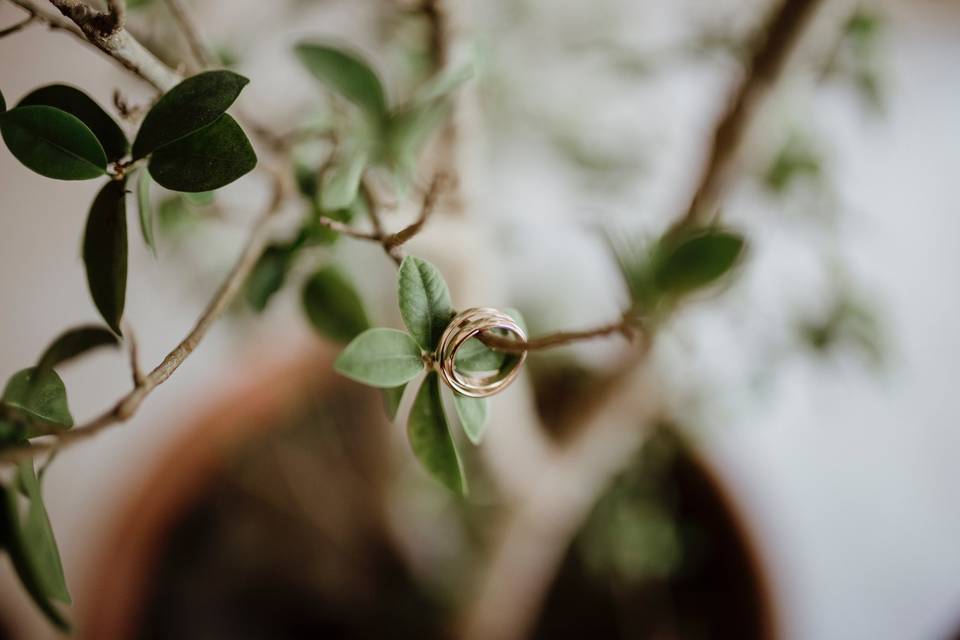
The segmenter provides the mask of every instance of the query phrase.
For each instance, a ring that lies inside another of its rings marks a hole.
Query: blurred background
[[[960,163],[960,4],[947,0],[826,1],[748,137],[739,177],[722,207],[725,219],[750,239],[748,258],[728,286],[685,307],[656,340],[649,367],[657,382],[660,420],[635,460],[603,493],[569,545],[530,627],[535,637],[950,638],[960,631],[959,407],[952,389],[959,375],[960,214],[955,185]],[[295,285],[280,292],[261,315],[239,304],[131,421],[61,454],[46,476],[45,495],[75,603],[70,613],[82,638],[457,637],[459,613],[476,595],[503,508],[568,435],[564,417],[591,379],[611,370],[626,347],[618,336],[531,357],[521,382],[493,400],[487,442],[464,453],[474,492],[461,502],[434,485],[411,459],[401,424],[386,424],[378,397],[330,372],[337,346],[323,342],[304,321]],[[772,5],[762,0],[656,1],[459,0],[448,3],[453,59],[478,69],[457,103],[459,196],[449,199],[409,249],[441,267],[458,308],[482,304],[520,308],[533,334],[605,323],[619,314],[628,296],[606,238],[644,238],[660,232],[685,208],[715,123],[741,73],[745,42]],[[330,109],[324,93],[297,64],[290,47],[305,36],[349,44],[373,62],[398,103],[426,73],[424,19],[403,2],[195,0],[189,6],[222,61],[252,79],[237,109],[270,126],[322,120]],[[27,170],[0,147],[0,379],[28,365],[64,328],[98,320],[86,289],[79,246],[93,184],[49,181]],[[127,309],[146,366],[153,366],[187,332],[228,268],[267,197],[264,179],[252,174],[199,204],[161,193],[159,257],[132,241]],[[35,26],[0,40],[0,88],[10,104],[37,86],[58,81],[81,86],[106,107],[117,89],[130,104],[143,104],[152,94],[103,55],[65,35]],[[347,265],[377,325],[398,327],[394,268],[377,248],[343,239],[320,257]],[[63,372],[77,420],[95,415],[129,388],[128,364],[120,354],[98,353]],[[5,557],[0,567],[0,623],[13,638],[57,637],[30,602]],[[131,31],[166,58],[175,61],[186,49],[161,0],[129,2]],[[0,28],[23,18],[18,8],[0,1]],[[387,221],[398,228],[412,213],[400,205]]]

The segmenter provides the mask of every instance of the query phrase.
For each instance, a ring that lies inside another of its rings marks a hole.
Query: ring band
[[[437,360],[441,376],[449,386],[462,395],[477,398],[487,397],[505,389],[516,378],[527,355],[526,350],[515,356],[517,360],[505,374],[499,371],[491,375],[483,376],[466,376],[455,368],[457,351],[470,339],[483,332],[498,329],[507,331],[521,341],[526,341],[526,334],[517,322],[507,314],[494,308],[469,308],[455,316],[448,325],[441,336],[437,350]]]

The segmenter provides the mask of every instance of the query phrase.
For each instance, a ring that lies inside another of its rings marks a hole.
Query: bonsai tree
[[[202,344],[211,327],[238,301],[260,312],[283,287],[298,287],[304,318],[325,339],[343,346],[334,368],[349,379],[381,389],[388,419],[406,427],[412,457],[449,493],[470,500],[470,480],[461,461],[461,446],[482,447],[486,431],[512,427],[488,421],[488,406],[499,393],[521,393],[526,357],[571,344],[620,340],[624,345],[616,361],[564,406],[564,421],[571,426],[537,482],[523,488],[500,523],[501,534],[465,623],[471,637],[509,637],[523,632],[567,541],[603,488],[630,461],[663,411],[649,354],[680,310],[722,294],[749,255],[750,240],[743,229],[726,221],[721,207],[739,172],[749,125],[799,50],[819,0],[780,0],[751,23],[748,34],[713,43],[731,55],[740,70],[710,137],[685,207],[662,229],[644,234],[608,228],[600,240],[619,266],[627,302],[603,324],[544,333],[529,330],[520,310],[465,306],[434,264],[408,250],[409,243],[439,216],[465,205],[458,145],[471,143],[463,134],[462,101],[485,74],[477,60],[455,55],[454,2],[397,3],[380,9],[423,25],[417,44],[426,61],[394,95],[385,88],[385,73],[356,47],[319,38],[295,42],[288,60],[316,83],[317,108],[294,126],[265,125],[239,106],[246,86],[259,80],[232,70],[229,54],[210,47],[183,0],[162,0],[164,18],[183,36],[183,52],[136,38],[136,14],[150,2],[63,0],[6,0],[24,11],[23,21],[0,31],[0,37],[27,37],[37,25],[54,29],[109,58],[154,92],[147,104],[135,105],[117,91],[110,109],[105,98],[68,84],[43,84],[21,96],[0,94],[0,132],[7,149],[24,167],[52,180],[89,180],[97,183],[82,240],[82,259],[91,300],[103,322],[94,326],[66,327],[40,355],[9,378],[0,400],[0,463],[11,471],[3,476],[0,538],[26,590],[55,626],[70,628],[63,606],[71,601],[40,487],[44,472],[58,451],[127,422]],[[125,315],[129,242],[142,242],[156,253],[158,219],[166,210],[209,204],[221,188],[255,174],[269,187],[264,211],[249,230],[245,246],[189,333],[149,370],[141,369],[132,325]],[[75,424],[60,368],[98,347],[127,350],[133,386],[99,415]],[[394,288],[402,326],[373,321],[356,283],[373,275],[351,271],[330,249],[333,244],[373,244],[396,269]],[[793,137],[777,154],[763,180],[770,192],[781,193],[797,178],[820,175],[819,159],[801,137]],[[859,42],[853,55],[838,46],[828,63],[852,67],[859,85],[876,97],[876,80],[859,56],[875,26],[862,11],[837,31],[840,43]],[[804,325],[804,335],[820,349],[846,331],[866,333],[860,309],[843,298],[823,322]],[[397,221],[396,207],[415,209],[412,219]],[[523,574],[515,569],[518,556],[527,557]],[[450,435],[461,428],[466,440]]]

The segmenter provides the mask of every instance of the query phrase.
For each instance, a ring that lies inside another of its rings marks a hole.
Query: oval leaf
[[[743,237],[737,234],[717,229],[710,229],[658,248],[658,254],[654,266],[653,275],[655,283],[660,292],[677,296],[687,294],[714,283],[731,269],[742,254],[745,244]]]
[[[157,183],[170,190],[185,192],[200,192],[211,191],[226,185],[245,175],[256,166],[257,157],[249,141],[241,128],[231,116],[223,114],[211,125],[165,146],[153,153],[149,163],[150,174]]]
[[[334,365],[336,370],[343,375],[356,381],[376,387],[391,388],[403,385],[422,371],[424,367],[420,349],[411,337],[405,333],[397,330],[385,328],[368,329],[356,337],[344,350],[337,359]]]
[[[139,218],[141,232],[144,242],[156,257],[156,247],[154,237],[154,215],[150,197],[150,191],[151,179],[149,173],[146,169],[142,169],[139,173],[137,184],[137,195]]]
[[[322,334],[336,341],[348,342],[370,327],[369,322],[362,302],[352,283],[335,266],[328,266],[319,270],[305,283],[302,293],[302,301],[304,309],[313,326]]]
[[[91,179],[102,175],[106,172],[107,159],[103,148],[92,131],[75,116],[53,107],[42,105],[34,105],[15,108],[0,116],[0,133],[11,152],[21,163],[41,175],[55,179],[74,180]]]
[[[412,406],[407,426],[408,438],[414,454],[431,474],[445,486],[458,495],[465,495],[466,485],[461,463],[450,433],[441,400],[439,379],[436,373],[430,373],[423,382]]]
[[[110,328],[119,335],[121,331],[120,324],[124,309],[127,272],[127,241],[125,189],[122,181],[111,181],[105,185],[96,197],[91,207],[85,231],[83,246],[83,256],[88,284],[95,305]]]
[[[65,386],[59,375],[52,369],[43,369],[32,367],[18,372],[8,381],[0,402],[21,412],[26,419],[64,428],[73,427],[73,419],[69,411]]]
[[[427,351],[433,351],[440,336],[454,314],[448,288],[440,272],[430,263],[414,256],[408,256],[403,260],[399,272],[398,298],[402,318],[410,333],[419,344]]]
[[[44,592],[48,597],[66,604],[72,603],[65,579],[62,564],[56,542],[44,503],[40,483],[32,459],[19,464],[17,478],[21,489],[29,500],[29,506],[22,528],[24,535],[25,550],[36,571],[37,578]]]
[[[245,288],[245,297],[249,305],[257,312],[261,312],[266,308],[271,298],[282,288],[293,260],[295,247],[284,244],[276,244],[268,246],[257,262],[247,281]]]
[[[357,55],[348,51],[319,43],[300,43],[295,48],[295,53],[299,59],[314,76],[328,87],[361,108],[372,121],[378,122],[386,116],[387,107],[384,89],[376,73]]]
[[[10,556],[11,561],[25,589],[50,621],[62,631],[69,632],[71,627],[65,618],[51,601],[51,596],[47,591],[53,580],[42,577],[42,570],[35,562],[33,553],[29,549],[26,531],[21,514],[20,503],[22,499],[20,490],[14,484],[0,488],[0,497],[2,501],[0,508],[0,540]]]
[[[118,340],[115,334],[105,328],[93,326],[85,326],[69,330],[58,337],[47,349],[39,360],[38,369],[49,369],[55,367],[88,351],[101,346],[118,346]]]
[[[124,157],[131,147],[123,131],[113,118],[83,91],[69,85],[53,84],[36,89],[22,99],[18,106],[35,105],[45,105],[57,108],[75,116],[90,129],[99,141],[109,161],[114,162]]]
[[[462,427],[469,440],[476,445],[480,444],[484,435],[487,421],[487,403],[486,398],[475,398],[464,396],[458,393],[454,393],[454,403]]]
[[[350,206],[356,199],[359,187],[368,158],[368,153],[358,150],[345,157],[341,158],[324,173],[321,191],[321,203],[323,210],[332,211],[344,209]]]
[[[184,80],[161,97],[144,118],[133,145],[133,159],[143,158],[158,149],[211,125],[218,120],[233,103],[249,80],[241,75],[225,70],[216,70],[198,74]]]
[[[391,422],[395,420],[407,385],[402,385],[397,387],[389,388],[384,389],[382,393],[384,410],[388,418]]]

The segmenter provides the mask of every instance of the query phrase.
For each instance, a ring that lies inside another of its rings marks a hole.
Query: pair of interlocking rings
[[[525,350],[511,356],[499,369],[491,373],[471,375],[457,369],[456,364],[457,353],[469,340],[484,332],[497,331],[510,333],[520,342],[526,342],[527,337],[523,329],[512,317],[496,309],[480,307],[468,309],[456,315],[441,335],[437,350],[437,363],[440,374],[448,385],[462,395],[477,398],[486,397],[495,394],[509,386],[518,375],[527,354]]]

